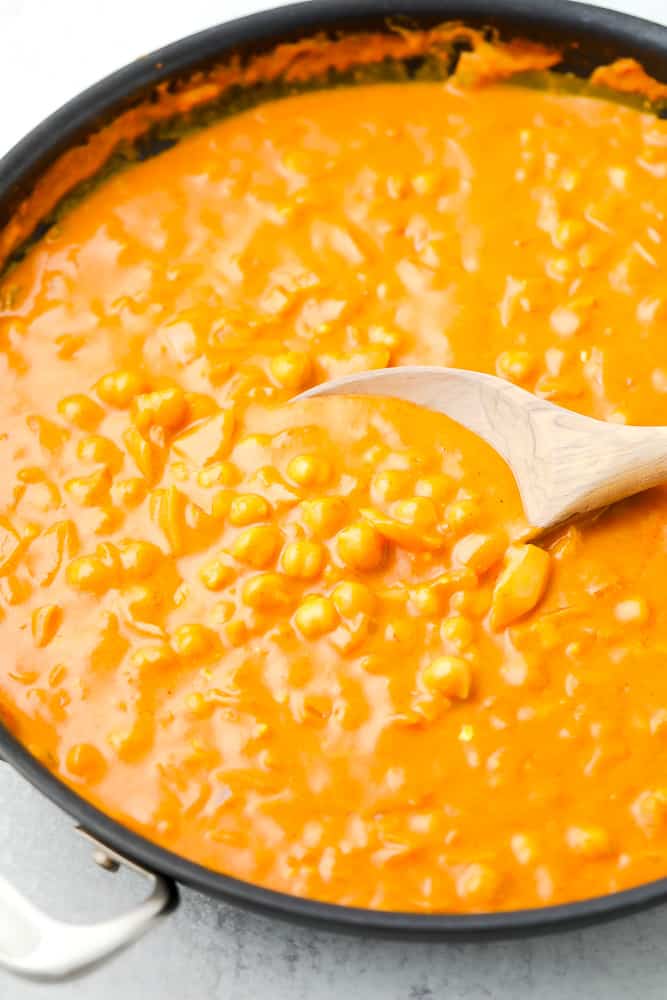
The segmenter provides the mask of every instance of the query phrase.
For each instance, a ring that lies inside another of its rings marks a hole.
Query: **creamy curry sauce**
[[[138,832],[203,865],[282,891],[351,905],[419,911],[481,911],[543,905],[610,892],[667,874],[667,493],[657,489],[560,534],[544,548],[517,543],[524,517],[511,475],[494,451],[446,419],[399,402],[336,398],[286,406],[295,392],[332,376],[390,365],[442,363],[496,373],[569,408],[619,423],[667,423],[667,184],[667,122],[613,103],[497,85],[467,91],[453,83],[404,83],[329,90],[269,103],[186,138],[173,149],[113,177],[64,217],[1,283],[0,710],[3,720],[37,757],[85,797]]]

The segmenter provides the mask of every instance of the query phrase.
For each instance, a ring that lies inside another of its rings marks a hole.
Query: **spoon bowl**
[[[497,376],[466,370],[434,366],[405,366],[375,370],[327,381],[297,396],[296,400],[328,395],[344,395],[395,397],[444,414],[481,437],[503,457],[513,473],[533,535],[542,534],[570,520],[667,481],[667,427],[631,426],[608,423],[570,411],[540,398]]]

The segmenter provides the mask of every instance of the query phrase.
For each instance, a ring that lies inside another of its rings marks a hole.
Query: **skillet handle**
[[[51,982],[66,980],[92,969],[136,940],[178,904],[178,893],[175,883],[164,877],[147,871],[89,837],[101,851],[96,856],[97,862],[109,870],[116,870],[121,864],[148,879],[151,886],[150,894],[131,911],[121,916],[92,925],[72,924],[56,920],[44,913],[20,893],[0,875],[0,968],[28,979]]]

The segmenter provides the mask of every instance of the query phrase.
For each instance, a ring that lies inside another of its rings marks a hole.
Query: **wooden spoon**
[[[505,459],[515,478],[533,534],[542,534],[566,521],[667,481],[667,427],[629,426],[607,423],[563,409],[495,376],[464,370],[440,367],[406,366],[365,372],[325,382],[299,395],[296,400],[334,394],[395,397],[441,412],[480,436]]]

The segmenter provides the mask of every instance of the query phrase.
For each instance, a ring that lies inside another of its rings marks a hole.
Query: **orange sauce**
[[[3,368],[0,505],[0,715],[28,748],[82,795],[146,836],[204,865],[286,892],[353,905],[421,911],[480,911],[542,905],[609,892],[667,874],[667,603],[664,596],[667,494],[657,489],[561,534],[544,549],[515,543],[523,517],[511,474],[490,448],[445,419],[398,402],[334,399],[286,405],[299,389],[336,375],[392,364],[446,364],[496,372],[551,400],[607,420],[667,424],[666,296],[667,123],[612,103],[491,85],[473,91],[436,83],[369,86],[308,94],[268,104],[197,133],[161,156],[118,174],[68,214],[0,284],[0,358]]]

